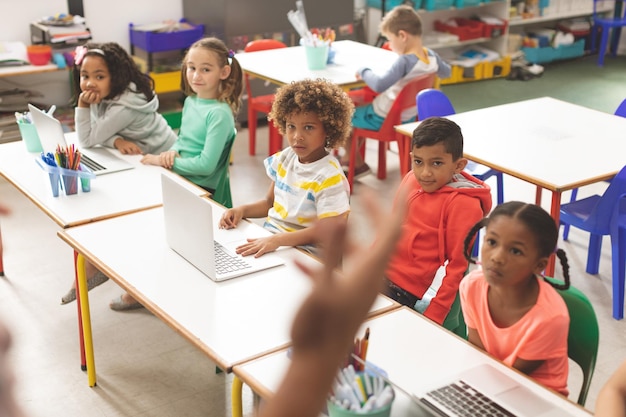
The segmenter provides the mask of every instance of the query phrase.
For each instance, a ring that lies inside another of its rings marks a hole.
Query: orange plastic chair
[[[274,94],[270,94],[257,96],[253,96],[250,84],[250,78],[248,74],[244,72],[244,79],[246,91],[248,98],[247,104],[248,108],[249,153],[251,155],[255,155],[256,151],[256,142],[257,112],[268,114],[271,110],[272,103],[274,99]],[[272,39],[260,39],[251,41],[245,46],[244,51],[246,53],[265,50],[283,48],[288,46],[280,41]],[[280,149],[282,142],[282,136],[272,122],[268,123],[269,131],[269,145],[270,155],[276,151],[276,147]]]
[[[433,88],[437,77],[436,73],[431,73],[420,76],[413,79],[405,85],[398,95],[391,108],[380,129],[377,131],[353,127],[352,139],[350,153],[350,160],[348,172],[348,180],[352,191],[355,168],[354,164],[356,152],[360,152],[364,157],[365,149],[365,138],[379,140],[377,177],[380,179],[386,179],[386,155],[387,145],[389,142],[396,141],[398,145],[400,164],[400,173],[402,177],[409,171],[410,165],[409,161],[410,145],[410,138],[395,131],[394,126],[402,124],[401,115],[404,110],[415,107],[415,98],[418,92],[424,89]]]

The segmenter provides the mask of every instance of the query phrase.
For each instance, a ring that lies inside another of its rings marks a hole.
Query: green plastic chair
[[[594,371],[597,357],[599,342],[599,326],[595,312],[588,298],[581,291],[571,286],[566,290],[557,290],[563,298],[567,306],[570,317],[570,324],[568,338],[568,357],[579,365],[583,373],[583,381],[577,401],[579,405],[584,406]],[[562,285],[562,281],[549,277],[545,277],[548,281]]]

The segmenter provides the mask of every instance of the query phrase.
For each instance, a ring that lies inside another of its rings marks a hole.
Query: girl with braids
[[[171,170],[181,175],[210,192],[214,200],[227,207],[232,207],[232,201],[228,171],[230,152],[236,133],[234,116],[239,110],[242,87],[242,70],[232,51],[219,39],[210,37],[196,41],[189,49],[183,60],[181,71],[181,87],[187,96],[183,105],[181,126],[178,138],[171,149],[161,153],[145,155],[141,161],[145,164],[157,165]]]
[[[473,271],[462,280],[460,286],[461,303],[465,320],[467,324],[469,341],[505,363],[530,376],[538,382],[567,396],[568,360],[567,343],[569,323],[569,314],[565,303],[552,284],[542,278],[541,273],[546,266],[550,255],[555,251],[558,237],[558,228],[549,214],[537,205],[513,201],[498,205],[490,215],[473,226],[465,240],[464,251],[466,257],[470,262],[477,263],[471,259],[472,244],[478,230],[484,226],[486,230],[481,251],[482,269]],[[564,285],[553,285],[558,289],[568,289],[570,284],[569,269],[564,250],[557,249],[556,253],[563,267]]]
[[[176,135],[162,115],[158,113],[159,101],[153,90],[154,82],[149,76],[141,72],[127,52],[117,43],[89,43],[76,48],[73,75],[76,107],[75,112],[75,121],[79,144],[86,147],[101,145],[117,149],[124,154],[139,154],[161,152],[170,148],[176,140]]]

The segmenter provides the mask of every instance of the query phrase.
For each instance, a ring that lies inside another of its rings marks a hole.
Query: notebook
[[[29,103],[28,107],[31,115],[44,152],[50,152],[54,153],[58,146],[67,147],[67,144],[61,123],[55,118]],[[81,156],[81,162],[91,170],[96,175],[102,175],[134,168],[132,164],[114,155],[105,148],[90,148],[88,149],[80,148]]]
[[[460,416],[480,417],[489,415],[507,417],[513,416],[524,417],[554,417],[566,415],[564,411],[558,408],[529,389],[488,364],[482,364],[461,372],[449,380],[435,384],[424,392],[413,392],[413,398],[425,412],[426,415],[455,417]],[[485,410],[491,408],[490,412]]]
[[[235,253],[235,248],[246,242],[246,235],[238,229],[225,230],[217,227],[218,219],[213,218],[213,213],[212,203],[205,198],[199,196],[173,179],[162,173],[163,208],[166,238],[168,246],[212,280],[221,281],[284,265],[284,260],[274,253],[269,253],[257,258],[250,256],[244,257]]]

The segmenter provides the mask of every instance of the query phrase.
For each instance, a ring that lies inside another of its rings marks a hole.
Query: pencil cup
[[[65,193],[67,195],[72,195],[77,194],[78,190],[78,177],[75,175],[70,175],[72,174],[67,175],[63,174],[62,177]]]
[[[59,195],[59,184],[61,180],[60,175],[61,174],[55,173],[49,173],[50,182],[52,190],[53,197],[58,197]]]
[[[91,180],[90,177],[82,176],[80,176],[80,178],[81,188],[82,192],[90,192],[91,189],[90,184]],[[86,172],[86,168],[85,168],[81,165],[78,169],[82,172]]]
[[[22,139],[26,146],[27,151],[32,153],[37,152],[41,152],[43,151],[37,131],[34,124],[18,122],[18,125]]]
[[[336,384],[333,388],[333,395],[328,398],[327,405],[327,409],[329,417],[350,417],[357,416],[380,417],[389,417],[391,413],[391,409],[395,395],[391,386],[378,377],[366,372],[352,373],[353,377],[345,376],[347,372],[341,371],[344,376],[342,385]]]
[[[322,45],[314,46],[305,45],[304,48],[305,48],[307,65],[309,70],[320,70],[326,68],[327,63],[328,59],[329,47],[326,43]]]

